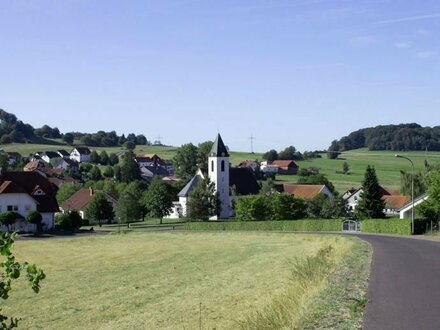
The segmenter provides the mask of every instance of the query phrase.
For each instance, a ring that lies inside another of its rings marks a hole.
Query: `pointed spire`
[[[219,133],[213,145],[209,155],[211,157],[229,157],[229,154],[226,148],[220,135]]]

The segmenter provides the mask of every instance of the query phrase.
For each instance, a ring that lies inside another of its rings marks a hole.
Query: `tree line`
[[[382,125],[374,127],[361,129],[353,132],[348,135],[343,137],[339,140],[333,140],[329,148],[329,158],[337,158],[339,152],[362,148],[367,148],[370,150],[392,150],[396,151],[417,150],[425,150],[440,151],[440,126],[432,127],[423,127],[415,123],[410,124],[390,125]]]
[[[99,131],[95,133],[68,132],[63,134],[57,127],[52,127],[45,125],[39,128],[34,128],[31,124],[24,123],[13,114],[0,109],[0,144],[35,142],[41,142],[45,139],[62,139],[65,143],[70,144],[77,143],[88,146],[103,147],[122,146],[128,142],[137,145],[149,145],[150,143],[144,135],[131,133],[126,136],[123,134],[120,136],[114,131],[109,132]]]

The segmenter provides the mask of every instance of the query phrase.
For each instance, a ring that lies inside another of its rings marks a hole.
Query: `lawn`
[[[25,260],[36,263],[44,269],[47,275],[39,295],[35,295],[22,283],[15,287],[6,305],[2,304],[3,312],[7,315],[22,317],[21,328],[26,329],[196,329],[213,329],[254,328],[252,324],[257,316],[260,323],[272,320],[271,313],[278,314],[279,302],[288,307],[287,328],[306,327],[317,320],[313,315],[329,314],[334,323],[343,322],[351,327],[359,324],[362,314],[350,313],[353,294],[363,296],[366,282],[370,251],[366,244],[354,238],[334,236],[269,233],[135,233],[116,235],[96,235],[84,237],[19,240],[14,249],[19,260]],[[329,301],[323,294],[332,287],[338,273],[348,265],[347,260],[356,260],[357,265],[363,266],[364,271],[359,274],[351,270],[354,286],[350,288],[350,294],[346,293],[348,280],[344,277],[343,286],[340,291],[338,304]],[[315,273],[301,273],[305,266],[309,266],[315,258],[322,255],[322,251],[328,251],[328,261],[319,263]],[[361,257],[350,258],[351,253],[360,247],[362,251]],[[295,297],[296,305],[290,308],[291,300],[289,294]],[[324,264],[327,271],[322,270]]]

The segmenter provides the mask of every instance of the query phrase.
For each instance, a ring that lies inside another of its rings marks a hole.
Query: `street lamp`
[[[412,208],[411,214],[412,228],[412,234],[414,234],[414,165],[413,161],[409,158],[398,154],[395,154],[395,157],[402,158],[408,160],[411,164],[412,168],[411,181],[411,190]]]

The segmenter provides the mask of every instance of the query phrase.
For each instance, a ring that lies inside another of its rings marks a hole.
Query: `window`
[[[225,163],[223,159],[221,162],[221,171],[224,172],[225,170]]]
[[[18,211],[18,205],[8,205],[7,207],[7,211]]]
[[[211,164],[211,171],[214,172],[214,162],[212,159]]]

